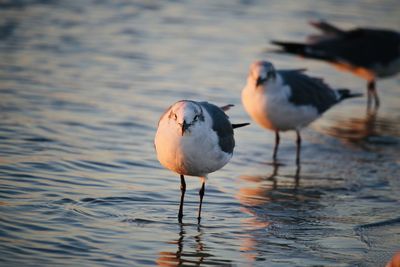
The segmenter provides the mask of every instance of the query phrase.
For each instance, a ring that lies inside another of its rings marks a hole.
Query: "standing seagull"
[[[272,43],[281,47],[283,52],[300,55],[305,57],[327,61],[366,80],[368,92],[368,107],[371,107],[372,95],[374,98],[376,108],[380,103],[376,88],[375,80],[393,75],[400,71],[400,33],[395,31],[380,29],[358,28],[347,30],[343,30],[325,22],[321,21],[319,22],[310,22],[310,24],[321,31],[321,35],[311,35],[307,43],[272,41]]]
[[[300,160],[300,152],[301,142],[300,129],[306,126],[324,113],[329,108],[347,98],[358,96],[360,94],[351,94],[349,90],[345,89],[332,90],[322,79],[310,77],[302,73],[304,69],[296,70],[275,70],[274,66],[269,62],[263,61],[256,61],[250,67],[250,72],[247,79],[247,83],[242,92],[242,101],[246,110],[252,119],[265,128],[275,131],[276,136],[273,157],[275,161],[280,139],[278,131],[295,130],[297,135],[297,150],[296,163],[299,164]]]
[[[223,112],[234,105],[228,105],[220,108],[207,102],[198,102],[187,100],[181,100],[174,104],[161,116],[155,138],[155,146],[158,159],[163,166],[179,174],[181,181],[181,197],[178,218],[179,222],[182,223],[183,211],[183,205],[186,186],[184,175],[197,176],[201,178],[202,185],[199,192],[200,198],[200,203],[198,213],[198,221],[200,224],[202,203],[205,189],[205,182],[208,174],[220,169],[231,159],[235,145],[233,129],[248,125],[248,123],[238,124],[231,124],[227,115]]]

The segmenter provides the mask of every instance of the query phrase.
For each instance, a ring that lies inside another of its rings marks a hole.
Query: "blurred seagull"
[[[306,126],[320,116],[331,107],[344,99],[359,96],[361,94],[352,94],[348,89],[343,89],[333,90],[319,78],[310,77],[304,74],[305,69],[291,70],[275,70],[274,66],[269,62],[265,61],[256,61],[250,67],[250,71],[247,79],[247,83],[242,92],[242,101],[245,108],[252,119],[265,128],[275,131],[275,145],[272,159],[276,160],[277,152],[280,140],[279,131],[295,130],[297,135],[297,144],[296,163],[300,164],[300,152],[301,142],[300,129]]]
[[[248,125],[250,123],[235,124],[231,124],[227,116],[224,112],[234,105],[227,105],[220,108],[207,102],[197,102],[189,100],[181,100],[172,105],[161,117],[158,126],[154,142],[158,159],[163,166],[179,174],[181,181],[181,197],[178,218],[179,222],[182,223],[184,197],[186,189],[186,185],[184,175],[197,176],[201,178],[202,185],[199,192],[200,198],[200,203],[198,213],[198,222],[200,224],[202,203],[205,189],[205,182],[208,174],[220,169],[231,159],[235,145],[233,129]]]
[[[376,88],[375,80],[393,75],[400,71],[400,33],[395,31],[380,29],[358,28],[347,30],[343,30],[333,25],[323,21],[310,22],[310,24],[321,31],[321,35],[313,35],[309,36],[307,42],[303,43],[279,41],[272,41],[272,43],[281,47],[280,52],[285,52],[300,55],[305,57],[327,61],[334,64],[339,68],[351,72],[367,81],[368,103],[369,108],[371,105],[372,97],[374,97],[376,108],[380,103]]]

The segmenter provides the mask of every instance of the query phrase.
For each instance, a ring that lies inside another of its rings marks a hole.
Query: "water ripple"
[[[358,79],[336,71],[327,64],[264,52],[264,48],[271,39],[299,40],[308,33],[307,19],[317,18],[332,20],[342,26],[369,25],[395,29],[399,22],[395,1],[344,1],[340,3],[304,0],[299,2],[279,1],[152,1],[94,0],[84,1],[32,0],[0,1],[0,247],[3,266],[53,266],[58,265],[85,266],[180,266],[184,265],[221,266],[383,266],[389,254],[398,248],[399,156],[398,78],[379,80],[382,107],[374,114],[365,114],[365,98],[351,100],[335,107],[303,132],[301,169],[295,167],[295,136],[289,132],[282,135],[277,165],[270,159],[275,135],[253,124],[235,132],[235,153],[230,163],[207,179],[201,223],[197,223],[199,180],[187,176],[183,224],[176,222],[180,196],[179,176],[162,168],[154,152],[153,140],[159,117],[170,104],[180,99],[206,100],[220,105],[235,104],[228,114],[235,123],[249,120],[240,103],[240,89],[244,85],[248,66],[253,59],[264,56],[282,68],[305,68],[338,87],[360,89],[365,86]]]

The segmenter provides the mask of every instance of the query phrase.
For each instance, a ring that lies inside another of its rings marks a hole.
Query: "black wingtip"
[[[242,127],[249,125],[251,124],[249,123],[241,123],[237,124],[232,124],[232,128],[234,129]]]
[[[339,89],[337,90],[340,96],[340,101],[345,99],[357,97],[361,97],[364,95],[361,93],[353,93],[348,89]]]
[[[232,107],[234,107],[234,105],[232,104],[228,104],[224,106],[221,106],[220,109],[224,110],[222,111],[227,111],[228,110]]]
[[[350,93],[350,94],[345,97],[347,98],[362,97],[365,95],[361,93]]]

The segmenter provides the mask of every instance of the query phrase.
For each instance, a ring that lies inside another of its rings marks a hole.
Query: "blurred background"
[[[235,104],[228,114],[233,123],[250,121],[241,104],[240,94],[245,83],[250,63],[258,59],[267,59],[280,68],[307,68],[309,74],[321,77],[333,87],[346,87],[356,92],[365,93],[365,82],[349,73],[340,72],[326,63],[271,53],[270,39],[301,41],[314,32],[307,21],[323,19],[346,29],[359,26],[400,30],[400,6],[397,0],[373,1],[259,0],[223,1],[71,0],[0,0],[0,254],[2,266],[149,266],[210,265],[246,266],[384,266],[394,252],[400,250],[400,179],[400,75],[377,81],[382,104],[377,113],[366,114],[366,97],[349,100],[333,108],[303,132],[302,163],[300,169],[295,166],[295,134],[290,132],[282,134],[278,166],[271,164],[274,135],[254,123],[237,131],[234,158],[222,170],[209,175],[204,201],[202,225],[197,225],[199,178],[187,178],[184,225],[177,222],[180,191],[179,176],[163,168],[156,159],[153,142],[158,120],[166,108],[180,99],[205,100],[218,105]]]

